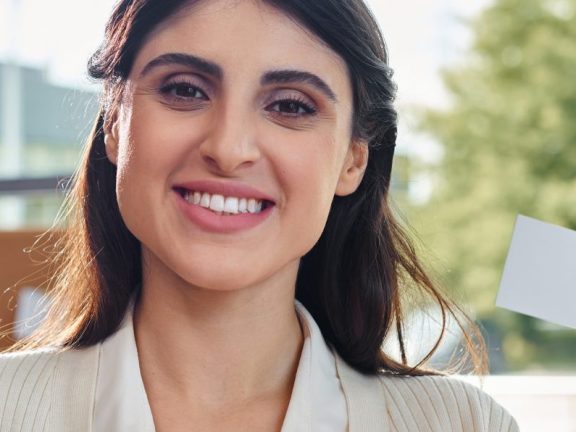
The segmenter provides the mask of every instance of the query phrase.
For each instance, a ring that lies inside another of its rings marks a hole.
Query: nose
[[[243,168],[253,165],[261,156],[256,136],[254,120],[246,110],[229,108],[222,110],[216,115],[212,125],[211,131],[200,145],[200,153],[203,160],[211,169],[225,175],[233,174]]]

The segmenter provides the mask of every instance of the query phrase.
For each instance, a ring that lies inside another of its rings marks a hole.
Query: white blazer
[[[439,432],[515,432],[519,430],[513,418],[489,396],[477,388],[456,379],[432,376],[420,377],[405,377],[385,375],[366,376],[353,369],[333,350],[337,374],[345,400],[348,432],[416,432],[420,431]],[[0,355],[0,432],[101,432],[94,429],[97,395],[99,363],[102,355],[103,342],[88,348],[63,351],[51,350],[41,350]]]

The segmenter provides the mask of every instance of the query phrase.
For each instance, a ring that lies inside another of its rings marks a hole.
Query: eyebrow
[[[162,66],[176,65],[180,65],[197,69],[201,72],[218,79],[222,79],[223,75],[222,67],[212,62],[190,54],[178,53],[168,53],[159,56],[150,61],[142,70],[139,77],[145,76],[155,68]]]
[[[221,67],[217,64],[205,59],[190,54],[180,53],[168,53],[159,56],[147,63],[140,73],[140,77],[143,77],[159,66],[180,65],[196,69],[219,80],[223,79],[224,73]],[[338,102],[336,95],[327,83],[318,76],[312,73],[304,71],[286,69],[288,70],[275,70],[269,71],[263,74],[260,81],[260,85],[301,83],[311,85],[321,92],[333,102]]]

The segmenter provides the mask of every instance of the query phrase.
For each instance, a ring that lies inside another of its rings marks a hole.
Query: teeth
[[[202,195],[200,192],[194,192],[193,197],[193,204],[198,205],[199,205],[201,201]]]
[[[200,206],[205,207],[203,208],[208,208],[210,207],[211,197],[208,193],[204,193],[201,197]]]
[[[241,213],[246,213],[247,211],[247,199],[245,198],[241,198],[239,201],[238,207],[238,211]]]
[[[238,212],[239,199],[235,197],[229,197],[225,199],[224,206],[224,212],[230,213],[237,214]]]
[[[224,206],[225,200],[223,196],[222,195],[214,194],[212,196],[210,200],[210,207],[209,205],[210,210],[214,211],[215,212],[220,212],[224,211]]]
[[[191,204],[200,206],[209,209],[218,214],[233,215],[245,213],[258,213],[262,211],[263,205],[263,201],[252,198],[225,197],[225,196],[217,194],[212,195],[195,191],[185,191],[183,195],[184,199]]]

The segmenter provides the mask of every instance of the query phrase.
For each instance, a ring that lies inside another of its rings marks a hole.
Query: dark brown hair
[[[423,366],[440,343],[440,337],[431,352],[416,365],[409,365],[405,355],[403,331],[406,294],[409,290],[433,300],[441,310],[443,335],[448,314],[453,315],[462,329],[466,323],[465,339],[476,367],[484,366],[484,351],[478,329],[436,287],[417,258],[414,247],[392,214],[389,203],[390,177],[396,137],[397,115],[393,105],[396,89],[388,63],[385,45],[375,19],[361,0],[264,0],[262,2],[282,11],[322,40],[344,59],[347,65],[354,96],[352,134],[369,142],[369,160],[365,175],[358,189],[349,196],[334,198],[325,229],[316,245],[302,258],[297,279],[296,296],[315,318],[325,338],[349,364],[361,372],[373,374],[380,372],[415,375],[429,373]],[[124,315],[132,296],[138,295],[142,276],[140,244],[126,227],[121,217],[115,195],[116,168],[105,156],[103,128],[111,111],[118,106],[120,96],[136,55],[149,34],[163,21],[192,2],[184,0],[121,0],[116,6],[107,25],[103,45],[89,60],[89,74],[104,83],[103,103],[65,206],[66,229],[56,246],[57,275],[52,291],[53,301],[47,320],[35,335],[20,346],[35,347],[55,344],[67,347],[86,347],[102,341],[116,330]],[[383,341],[394,328],[402,357],[395,359],[382,350]]]

